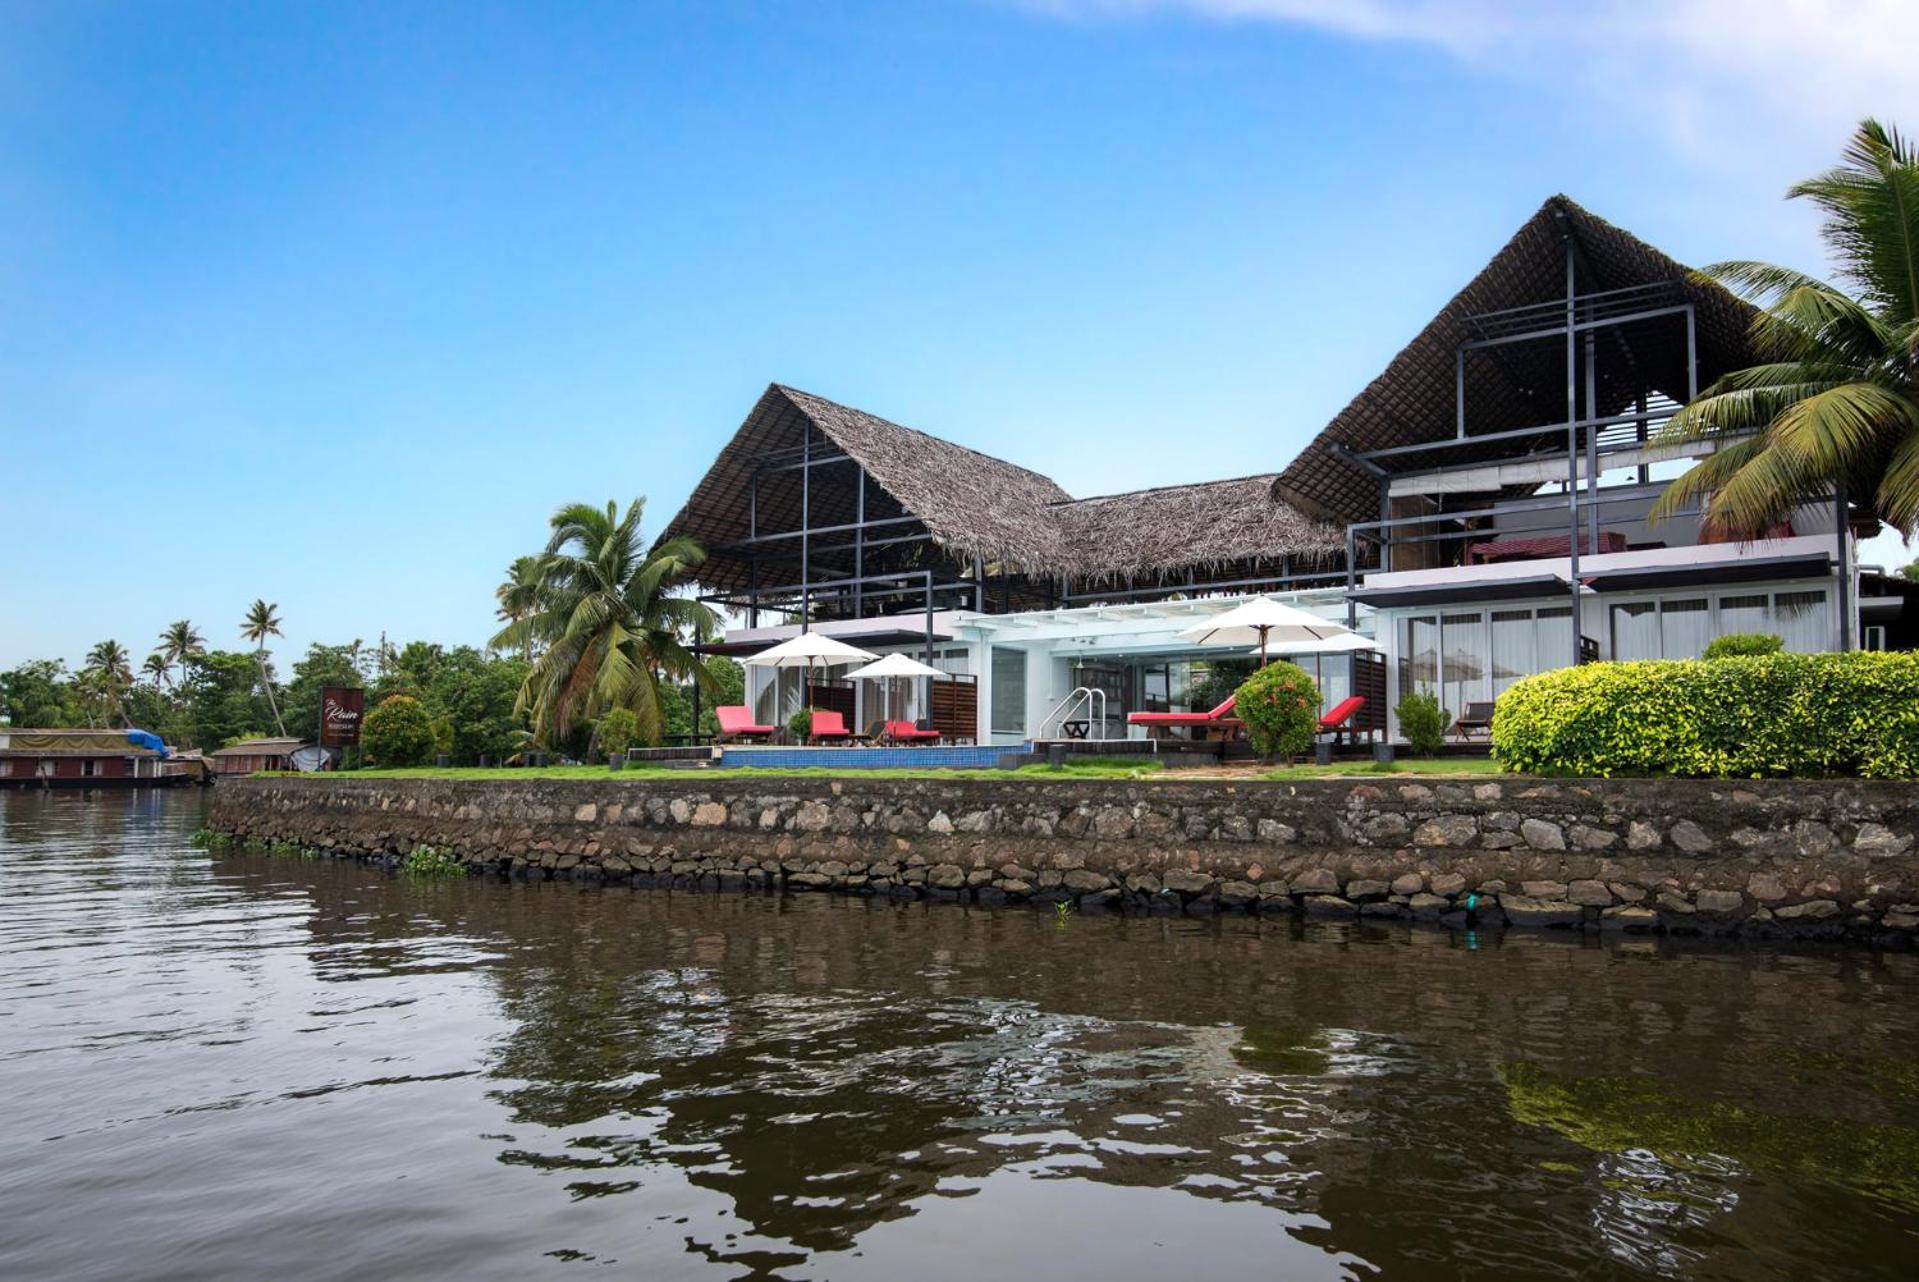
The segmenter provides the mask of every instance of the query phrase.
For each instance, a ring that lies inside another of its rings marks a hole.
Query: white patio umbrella
[[[1269,647],[1269,653],[1274,656],[1361,651],[1376,651],[1384,648],[1377,640],[1358,633],[1349,631],[1325,640],[1277,641]],[[1257,654],[1261,652],[1256,650],[1250,653]]]
[[[892,678],[915,679],[944,677],[946,673],[900,653],[891,653],[873,663],[847,674],[849,679],[856,680],[874,679],[887,681],[886,692],[887,697],[886,710],[888,720],[892,720]]]
[[[1201,622],[1178,633],[1179,638],[1203,645],[1257,645],[1263,666],[1268,648],[1274,643],[1324,641],[1353,632],[1349,628],[1298,608],[1263,597],[1255,597],[1221,614]]]
[[[760,667],[805,669],[807,673],[806,706],[812,706],[811,690],[814,669],[874,659],[872,653],[809,630],[743,660],[743,664]]]

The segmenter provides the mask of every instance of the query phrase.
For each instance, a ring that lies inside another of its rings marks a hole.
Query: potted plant
[[[790,716],[786,726],[796,742],[804,744],[810,736],[812,723],[813,711],[812,707],[802,707]]]

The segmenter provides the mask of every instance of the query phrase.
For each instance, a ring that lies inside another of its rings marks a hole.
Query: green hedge
[[[1792,654],[1702,660],[1589,664],[1528,677],[1511,686],[1498,700],[1492,734],[1496,759],[1507,770],[1562,775],[1670,774],[1692,776],[1816,776],[1919,777],[1919,653]]]

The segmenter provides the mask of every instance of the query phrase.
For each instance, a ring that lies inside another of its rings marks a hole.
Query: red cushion
[[[840,712],[816,709],[812,713],[810,734],[814,737],[846,737],[850,734]]]
[[[1149,725],[1196,726],[1213,724],[1226,720],[1235,707],[1236,695],[1228,698],[1209,712],[1138,712],[1128,714],[1128,724]]]
[[[900,721],[890,721],[885,724],[885,731],[889,736],[899,739],[926,738],[941,738],[941,731],[929,729],[923,730],[912,722],[902,720]]]
[[[1364,696],[1350,696],[1328,711],[1319,721],[1319,729],[1328,730],[1340,727],[1350,720],[1366,702]]]
[[[744,706],[720,706],[715,708],[715,714],[720,730],[727,734],[775,734],[775,727],[758,725],[752,722],[749,709]]]

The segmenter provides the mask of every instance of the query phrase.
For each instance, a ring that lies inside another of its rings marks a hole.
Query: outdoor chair
[[[809,738],[815,742],[821,741],[846,742],[851,740],[851,734],[840,712],[815,708],[812,712]]]
[[[1493,701],[1475,701],[1467,703],[1465,710],[1456,719],[1452,728],[1454,735],[1462,741],[1468,740],[1473,733],[1482,732],[1490,737],[1495,705]]]
[[[747,706],[719,706],[714,709],[718,728],[717,738],[720,742],[739,741],[765,741],[778,733],[777,727],[755,724]]]
[[[1229,696],[1226,700],[1208,712],[1136,712],[1128,714],[1128,724],[1145,727],[1151,732],[1162,732],[1177,728],[1196,728],[1210,732],[1217,731],[1225,735],[1235,733],[1243,727],[1243,723],[1230,715],[1236,703],[1236,696]]]
[[[1351,723],[1367,702],[1364,696],[1349,696],[1323,714],[1318,720],[1316,734],[1321,735],[1332,734],[1337,742],[1343,740],[1351,728]]]
[[[889,741],[901,744],[922,744],[937,743],[942,737],[941,732],[935,729],[922,729],[912,721],[902,720],[893,720],[885,722],[885,735]]]

